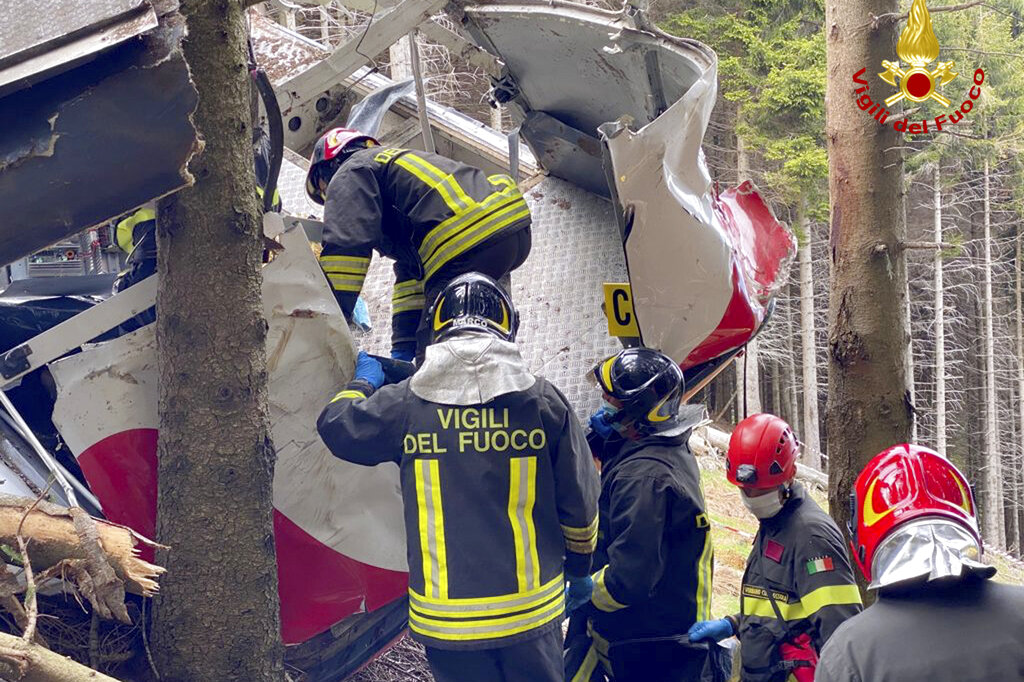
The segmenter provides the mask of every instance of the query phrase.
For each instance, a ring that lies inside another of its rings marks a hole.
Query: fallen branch
[[[43,502],[26,514],[33,500],[0,494],[0,543],[16,545],[19,526],[24,516],[23,533],[33,542],[31,564],[51,577],[58,571],[74,578],[90,577],[88,585],[82,591],[102,614],[109,613],[120,620],[129,622],[123,606],[124,591],[151,597],[158,589],[156,578],[166,570],[139,558],[138,545],[158,546],[151,541],[125,527],[93,519],[80,510],[73,510]],[[121,601],[120,608],[114,608],[112,601]]]
[[[0,632],[0,679],[22,682],[119,682],[115,679],[76,662],[69,658],[53,652],[37,644],[28,642],[21,638]]]

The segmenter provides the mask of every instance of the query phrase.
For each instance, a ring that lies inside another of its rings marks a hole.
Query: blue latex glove
[[[698,642],[704,640],[710,640],[719,641],[728,638],[734,634],[732,625],[728,619],[719,619],[717,620],[699,621],[689,628],[688,633],[688,637],[691,642]]]
[[[614,429],[608,420],[611,415],[608,411],[603,408],[595,413],[590,417],[590,426],[593,432],[603,439],[608,439],[614,431]]]
[[[594,585],[592,577],[588,575],[583,577],[578,577],[568,576],[568,583],[565,594],[567,612],[574,611],[588,603],[590,600]]]
[[[362,297],[358,297],[353,310],[352,321],[366,331],[371,330],[371,322],[367,305]]]
[[[412,362],[415,357],[415,351],[412,349],[398,350],[400,349],[391,349],[390,358],[407,362]]]
[[[355,373],[355,379],[359,380],[363,380],[369,383],[376,389],[381,387],[385,382],[385,375],[381,363],[377,360],[369,355],[364,351],[360,350],[357,357]]]

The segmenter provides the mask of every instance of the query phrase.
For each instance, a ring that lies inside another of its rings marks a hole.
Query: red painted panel
[[[318,541],[281,513],[274,510],[274,527],[278,560],[279,591],[281,602],[282,636],[286,644],[300,643],[324,631],[351,614],[377,608],[404,595],[408,584],[407,574],[368,565],[345,556]],[[90,487],[101,503],[105,514],[111,521],[128,526],[150,538],[155,536],[157,488],[157,429],[132,429],[107,437],[85,450],[78,459]],[[151,550],[144,550],[144,554],[152,558]]]

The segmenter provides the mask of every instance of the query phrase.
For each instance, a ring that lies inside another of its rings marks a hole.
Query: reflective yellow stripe
[[[515,181],[510,176],[503,174],[496,174],[488,177],[488,179],[492,184],[497,185],[514,188],[516,187]]]
[[[564,590],[564,575],[560,573],[555,578],[544,585],[531,591],[491,597],[437,600],[427,599],[409,588],[410,608],[421,614],[454,618],[475,618],[481,616],[499,616],[534,609],[544,604]]]
[[[398,314],[404,312],[422,310],[425,306],[425,298],[423,294],[423,284],[422,280],[406,280],[395,285],[392,298],[392,314]]]
[[[860,592],[855,584],[821,587],[805,595],[800,601],[788,604],[776,598],[776,604],[785,621],[808,619],[823,607],[836,605],[861,605]],[[769,599],[765,596],[754,595],[744,588],[742,603],[742,614],[776,619],[777,616]]]
[[[448,593],[445,536],[439,476],[439,462],[435,459],[428,460],[418,459],[415,463],[415,473],[420,544],[425,592],[427,598],[447,599]]]
[[[564,593],[560,591],[552,601],[541,609],[508,617],[479,619],[458,621],[454,620],[441,620],[422,617],[410,608],[409,626],[414,632],[439,639],[458,641],[476,640],[506,637],[537,628],[561,616],[564,610]]]
[[[491,218],[473,227],[468,228],[455,239],[448,243],[426,262],[424,263],[425,277],[429,278],[439,270],[446,263],[509,225],[528,217],[530,212],[524,201],[499,211]],[[521,206],[521,209],[511,214],[508,213]]]
[[[603,385],[603,388],[606,392],[612,389],[611,369],[615,362],[616,356],[613,356],[604,361],[601,367],[601,373]]]
[[[392,315],[413,311],[422,311],[425,307],[425,297],[421,296],[416,296],[397,302],[393,302],[392,311]]]
[[[354,390],[343,390],[336,395],[330,402],[332,403],[341,399],[353,399],[357,398],[361,399],[365,399],[366,395],[360,391]]]
[[[331,271],[365,273],[368,271],[371,259],[366,257],[335,255],[329,255],[319,257],[319,262],[322,268],[326,271]],[[334,267],[345,268],[336,271]]]
[[[536,493],[536,457],[510,458],[510,490],[508,504],[508,513],[513,531],[516,554],[516,570],[519,592],[533,590],[540,581],[540,571],[536,543],[536,533],[533,515]]]
[[[706,531],[704,547],[698,563],[698,578],[696,594],[696,620],[711,620],[711,604],[713,568],[713,545],[710,531]]]
[[[156,219],[156,211],[151,208],[140,208],[132,214],[118,223],[116,227],[116,239],[119,246],[125,253],[130,253],[133,249],[134,245],[133,236],[134,229],[138,224]]]
[[[414,154],[408,153],[397,158],[393,163],[413,175],[427,186],[437,192],[451,211],[458,214],[470,209],[475,203],[469,198],[451,175],[445,173]]]
[[[588,620],[587,627],[587,633],[593,642],[593,647],[597,654],[599,661],[609,676],[612,674],[611,665],[609,657],[609,650],[610,646],[608,641],[602,636],[594,630],[592,621]]]
[[[484,218],[489,214],[510,205],[525,201],[515,186],[493,193],[470,210],[460,214],[455,214],[439,224],[424,236],[418,251],[424,262],[438,247],[441,243],[449,239],[468,225]]]
[[[361,291],[365,276],[361,275],[327,273],[327,277],[333,289],[337,291],[346,291],[358,293]]]
[[[582,663],[580,668],[572,678],[570,682],[589,682],[597,666],[598,660],[598,656],[596,650],[595,645],[591,644]]]
[[[580,541],[586,541],[595,536],[598,528],[599,519],[596,514],[594,518],[586,527],[575,527],[564,525],[560,525],[563,535],[568,539]]]
[[[561,525],[562,532],[565,539],[566,547],[569,551],[581,554],[587,554],[591,553],[596,549],[598,524],[598,518],[596,515],[594,519],[587,527],[576,527]]]
[[[607,567],[606,565],[593,575],[594,585],[594,589],[592,595],[592,602],[599,610],[607,612],[613,612],[627,607],[626,605],[619,602],[609,592],[605,583],[605,574]]]

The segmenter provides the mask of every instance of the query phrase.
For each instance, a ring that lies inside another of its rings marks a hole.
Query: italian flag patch
[[[824,557],[820,557],[807,562],[806,567],[808,574],[812,575],[824,572],[834,571],[834,566],[832,558],[826,556]]]

